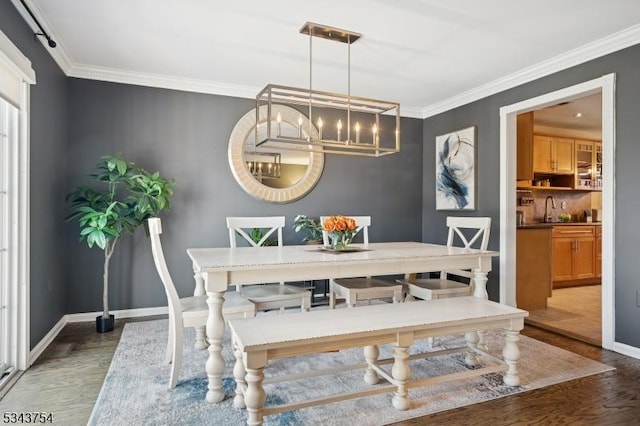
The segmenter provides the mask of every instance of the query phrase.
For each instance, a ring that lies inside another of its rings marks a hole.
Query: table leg
[[[505,339],[503,351],[503,357],[508,367],[503,379],[504,383],[510,386],[518,386],[520,383],[517,367],[517,363],[520,356],[520,352],[517,344],[520,339],[518,331],[504,330],[504,339]]]
[[[477,348],[480,339],[479,337],[479,333],[475,331],[465,332],[465,341],[467,345],[470,349],[467,353],[465,359],[465,364],[470,367],[477,366],[479,362],[477,354],[473,349]]]
[[[487,271],[483,271],[477,268],[474,272],[474,296],[478,298],[484,299],[488,299],[488,295],[486,287],[487,280]]]
[[[379,383],[379,377],[376,371],[371,367],[376,364],[379,356],[379,349],[377,345],[373,345],[371,346],[364,346],[364,356],[366,361],[368,365],[365,371],[364,378],[365,383],[372,385]]]
[[[225,396],[222,387],[222,375],[224,371],[224,360],[221,353],[222,349],[222,342],[225,324],[223,319],[222,310],[222,306],[224,301],[223,292],[207,292],[207,302],[209,313],[207,320],[206,329],[207,336],[209,343],[209,356],[205,366],[208,378],[208,391],[205,399],[210,403],[216,403],[222,401]]]
[[[195,342],[194,347],[199,350],[207,349],[207,344],[205,340],[205,326],[195,326]],[[194,279],[195,281],[194,296],[201,296],[205,295],[204,281],[202,277],[198,272],[194,270]]]
[[[488,293],[486,288],[487,278],[487,271],[483,271],[480,269],[476,269],[474,272],[474,277],[473,281],[474,285],[474,296],[483,299],[488,300]],[[487,350],[485,331],[479,331],[478,334],[477,346],[483,350]]]

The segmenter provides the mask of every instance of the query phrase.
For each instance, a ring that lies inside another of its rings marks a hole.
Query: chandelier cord
[[[350,137],[351,127],[350,122],[351,124],[351,116],[350,118],[351,112],[351,69],[350,50],[351,46],[350,35],[347,35],[348,61],[348,79],[347,102],[347,131],[346,144],[349,144],[351,140]]]
[[[309,108],[308,106],[309,112],[309,128],[307,133],[310,141],[311,141],[311,137],[312,133],[311,130],[311,126],[313,126],[312,109],[312,54],[312,50],[313,32],[314,32],[313,28],[310,28],[309,33]]]

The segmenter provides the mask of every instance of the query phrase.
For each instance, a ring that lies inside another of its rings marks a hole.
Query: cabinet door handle
[[[559,233],[564,234],[581,234],[590,235],[591,231],[576,230],[572,231],[564,230],[560,230]]]

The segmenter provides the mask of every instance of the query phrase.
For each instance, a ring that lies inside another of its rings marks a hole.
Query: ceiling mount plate
[[[310,22],[306,22],[300,30],[300,33],[310,35],[316,37],[323,38],[344,43],[351,44],[358,40],[363,34],[324,25]]]

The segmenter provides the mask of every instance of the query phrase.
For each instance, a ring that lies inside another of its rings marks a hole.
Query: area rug
[[[226,365],[223,383],[226,399],[217,405],[205,402],[207,383],[204,367],[208,352],[192,348],[195,337],[193,329],[186,330],[183,368],[176,388],[168,390],[169,366],[163,363],[167,336],[167,320],[127,323],[88,424],[93,425],[195,425],[206,424],[232,426],[246,424],[246,411],[235,409],[232,403],[235,386],[232,374],[234,359],[230,346],[228,326],[224,336],[223,353]],[[512,387],[502,384],[501,374],[488,374],[470,379],[410,389],[411,406],[408,411],[396,411],[391,404],[392,394],[384,394],[283,413],[265,417],[265,425],[382,425],[494,399],[612,370],[611,367],[527,337],[522,335],[519,345],[521,357],[518,367],[522,386]],[[368,387],[362,380],[364,370],[353,370],[334,376],[324,376],[292,382],[277,382],[265,385],[267,396],[266,405],[274,405]],[[284,359],[272,361],[265,370],[266,377],[361,363],[363,359],[361,348],[310,356]],[[466,370],[463,354],[458,353],[417,360],[410,363],[412,377],[426,377]],[[490,332],[485,336],[490,353],[500,356],[502,349],[502,338],[498,332]],[[463,342],[462,336],[451,336],[437,339],[432,349],[460,346]],[[412,347],[412,352],[424,352],[432,350],[427,341],[416,341]],[[392,346],[380,346],[381,358],[391,357]],[[482,360],[484,366],[493,361],[487,358]]]

